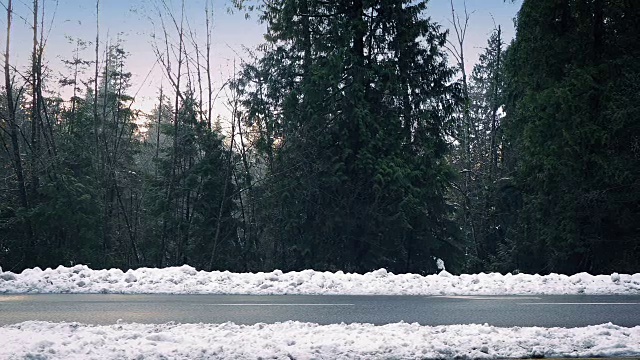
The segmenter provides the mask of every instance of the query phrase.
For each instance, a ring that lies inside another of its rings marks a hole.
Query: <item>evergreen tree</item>
[[[248,126],[257,126],[261,132],[258,144],[267,160],[268,174],[262,186],[264,195],[261,200],[265,225],[263,247],[270,250],[272,265],[288,269],[308,268],[365,271],[384,266],[394,271],[432,272],[436,270],[432,255],[448,259],[457,250],[451,237],[450,208],[443,199],[451,173],[443,158],[447,150],[444,134],[452,113],[454,89],[449,84],[452,74],[442,50],[446,35],[424,16],[427,1],[328,1],[300,0],[268,3],[262,17],[269,25],[265,55],[253,66],[248,66],[237,86],[244,91]]]
[[[632,1],[563,1],[524,1],[517,20],[517,36],[510,49],[507,67],[508,81],[507,128],[517,172],[517,184],[523,200],[512,257],[514,266],[524,271],[573,273],[579,271],[600,272],[637,270],[639,264],[638,227],[640,220],[640,168],[637,145],[640,132],[637,107],[639,68],[637,60],[640,55],[638,45],[640,3]]]

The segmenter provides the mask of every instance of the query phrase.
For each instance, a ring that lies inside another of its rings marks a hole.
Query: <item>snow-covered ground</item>
[[[318,325],[309,323],[289,322],[272,324],[238,325],[232,323],[214,324],[167,324],[163,325],[119,324],[107,326],[95,326],[70,323],[27,322],[0,328],[0,358],[5,359],[308,359],[440,359],[549,357],[558,356],[567,357],[636,356],[640,355],[640,327],[626,328],[608,324],[578,328],[502,328],[484,325],[421,326],[417,324],[399,323],[380,326],[361,324]]]
[[[481,358],[640,356],[640,326],[629,328],[608,324],[578,328],[549,328],[527,327],[504,328],[482,325],[423,326],[417,324],[398,323],[379,326],[364,324],[346,324],[324,325],[296,322],[251,325],[221,324],[167,324],[159,325],[122,323],[106,326],[99,326],[71,323],[26,322],[0,327],[0,359],[260,359],[386,359]],[[584,273],[574,275],[480,274],[454,276],[443,270],[438,275],[392,274],[383,269],[364,274],[317,272],[312,270],[284,273],[278,270],[266,273],[203,272],[188,266],[160,269],[142,268],[125,272],[116,269],[94,270],[82,265],[52,269],[28,269],[19,274],[0,270],[0,293],[110,293],[261,294],[446,295],[580,294],[640,294],[640,274],[591,275]]]
[[[72,267],[59,267],[55,269],[28,269],[19,274],[0,270],[0,293],[169,293],[192,294],[318,294],[335,295],[339,294],[362,295],[498,295],[521,294],[640,294],[640,273],[630,274],[593,275],[582,273],[570,276],[555,274],[546,275],[512,274],[485,273],[454,276],[444,270],[437,275],[393,274],[382,269],[364,274],[320,272],[311,270],[284,273],[278,270],[266,273],[241,273],[197,271],[189,266],[160,269],[144,268],[124,272],[118,269],[93,270],[82,264]]]

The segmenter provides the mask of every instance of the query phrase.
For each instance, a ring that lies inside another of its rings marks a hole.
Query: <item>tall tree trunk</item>
[[[208,269],[212,271],[217,250],[220,240],[220,236],[222,224],[222,218],[224,211],[224,207],[227,201],[227,192],[231,174],[232,166],[234,142],[235,140],[235,128],[236,120],[240,122],[239,107],[239,100],[236,93],[231,100],[231,110],[232,114],[231,119],[232,122],[231,127],[230,141],[228,153],[228,157],[223,186],[219,207],[217,222],[214,236],[212,249],[208,265]]]
[[[180,117],[180,103],[181,93],[180,88],[181,82],[183,61],[184,35],[184,30],[183,26],[184,22],[184,0],[181,1],[181,20],[179,30],[178,66],[177,71],[175,87],[174,114],[174,124],[172,163],[172,173],[169,186],[167,203],[169,207],[174,206],[175,217],[182,216],[181,214],[178,214],[179,205],[175,193],[175,189],[177,185],[178,177],[178,169],[180,165],[179,157]],[[176,239],[178,249],[180,247],[181,239]],[[174,259],[175,265],[177,265],[178,258]],[[174,200],[176,201],[175,206],[172,204]],[[175,236],[179,236],[179,232],[177,232]]]
[[[94,150],[95,152],[95,156],[94,163],[97,169],[101,168],[99,165],[100,161],[100,151],[101,145],[99,139],[99,129],[98,106],[98,99],[99,55],[99,6],[100,0],[96,0],[96,27],[95,50],[94,86],[93,111],[93,126],[95,146]],[[96,175],[98,176],[99,171],[96,171]]]
[[[456,14],[455,8],[452,0],[451,1],[452,24],[456,37],[456,43],[448,43],[452,46],[448,48],[455,58],[462,75],[462,82],[463,110],[461,126],[462,137],[459,139],[462,150],[462,183],[460,187],[464,203],[463,208],[463,223],[462,225],[465,238],[469,233],[476,257],[480,251],[479,244],[476,234],[474,219],[471,209],[472,205],[470,197],[471,195],[471,165],[472,161],[471,156],[471,136],[470,103],[464,51],[464,43],[469,20],[469,16],[466,6],[466,1],[464,4],[464,20],[461,20],[459,15]]]
[[[240,203],[243,220],[244,235],[246,240],[249,242],[249,251],[252,256],[256,254],[257,248],[257,231],[254,232],[254,224],[256,211],[255,208],[255,201],[252,177],[248,159],[242,126],[242,122],[238,121],[238,132],[240,143],[240,153],[244,169],[244,173],[242,177],[241,186],[238,186],[239,189],[246,189],[248,201],[248,215],[245,209],[245,203],[242,199],[243,192],[239,192]]]
[[[156,137],[155,160],[154,164],[155,166],[154,173],[154,177],[157,181],[158,173],[158,165],[160,145],[159,142],[160,142],[161,124],[163,105],[163,87],[161,86],[160,90],[158,108],[158,112],[156,130]]]
[[[42,64],[45,41],[44,29],[45,3],[43,2],[34,7],[41,9],[40,16],[40,26],[38,30],[40,39],[38,43],[37,37],[38,35],[34,28],[34,50],[36,62],[35,67],[35,85],[37,101],[35,104],[36,108],[37,129],[35,138],[38,144],[33,146],[37,155],[38,162],[46,169],[42,175],[47,175],[51,178],[56,179],[57,175],[56,170],[58,158],[53,126],[48,113],[47,106],[43,92],[43,68]],[[48,160],[43,158],[44,149],[44,145],[46,145],[46,152],[49,156]],[[36,185],[39,186],[38,181],[39,177],[36,177]],[[34,15],[34,23],[37,24],[36,17]],[[40,176],[37,172],[35,175]],[[49,166],[46,168],[47,162]]]
[[[8,0],[7,5],[7,27],[6,38],[5,59],[4,68],[8,118],[10,129],[9,133],[11,139],[13,163],[17,181],[19,202],[21,207],[28,211],[29,205],[22,161],[21,157],[18,133],[19,134],[16,116],[16,106],[14,99],[10,70],[10,45],[12,18],[13,13],[12,0]],[[33,234],[31,222],[28,217],[24,219],[25,243],[23,255],[26,267],[35,264]]]
[[[207,86],[208,101],[207,110],[207,125],[209,130],[213,129],[212,128],[212,106],[213,96],[211,76],[211,35],[210,20],[211,18],[209,10],[209,0],[207,0],[205,9],[206,15],[206,64]]]
[[[40,156],[39,135],[39,130],[38,126],[40,123],[39,115],[40,116],[38,89],[38,57],[38,0],[33,0],[33,32],[32,55],[31,82],[32,88],[31,97],[32,95],[31,112],[31,165],[31,184],[30,182],[32,196],[35,196],[38,185],[38,174],[37,167],[38,157]]]
[[[500,79],[501,57],[502,44],[501,39],[501,29],[498,25],[497,34],[496,63],[494,71],[494,77],[492,87],[492,113],[491,136],[490,150],[491,164],[489,181],[493,182],[493,177],[497,171],[497,160],[498,156],[496,146],[497,148],[497,128],[499,104],[498,93]]]
[[[172,77],[169,57],[170,55],[168,41],[168,35],[165,28],[165,41],[167,48],[167,63],[165,64],[168,77],[172,81],[175,96],[174,103],[173,126],[174,131],[173,136],[173,150],[171,156],[172,167],[171,174],[165,196],[167,207],[163,217],[163,229],[161,235],[161,248],[158,256],[158,262],[161,263],[165,257],[167,246],[167,232],[169,220],[172,211],[177,210],[178,204],[173,204],[175,196],[175,190],[177,178],[179,143],[180,100],[182,96],[180,88],[181,83],[184,49],[184,14],[185,2],[182,0],[181,5],[181,17],[180,24],[175,23],[179,38],[179,43],[177,55],[177,73],[174,80]],[[172,215],[177,217],[177,214]]]
[[[159,161],[160,138],[161,128],[160,130],[162,116],[163,104],[163,89],[161,85],[159,100],[156,136],[155,168],[155,178],[157,181],[158,177],[159,166],[158,159]],[[156,261],[156,267],[163,267],[164,256],[164,252],[166,247],[165,243],[166,239],[165,232],[166,234],[166,217],[163,217],[163,225],[162,232],[160,238],[160,247]]]

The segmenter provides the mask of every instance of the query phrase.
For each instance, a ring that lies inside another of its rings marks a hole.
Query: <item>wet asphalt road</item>
[[[379,325],[401,321],[426,325],[469,324],[473,323],[506,326],[576,327],[612,322],[617,325],[630,327],[640,325],[640,296],[453,296],[449,297],[429,296],[307,296],[179,295],[40,294],[28,295],[0,295],[0,325],[11,324],[30,320],[79,322],[91,324],[112,324],[118,321],[145,323],[220,323],[229,321],[241,324],[270,323],[291,320],[323,324],[340,323],[370,323]]]

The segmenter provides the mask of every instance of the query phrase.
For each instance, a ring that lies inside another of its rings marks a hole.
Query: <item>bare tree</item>
[[[466,234],[470,233],[473,247],[477,253],[478,243],[476,232],[475,225],[470,213],[471,203],[470,194],[470,190],[472,178],[471,145],[472,128],[474,128],[470,115],[470,101],[468,79],[465,60],[464,45],[466,35],[470,18],[466,5],[466,0],[463,3],[463,18],[456,11],[453,0],[450,0],[451,12],[451,24],[453,28],[455,36],[454,42],[448,39],[446,47],[454,58],[461,73],[463,104],[461,121],[454,136],[461,150],[460,169],[462,176],[462,183],[454,187],[458,190],[460,196],[462,196],[462,216],[463,232]]]
[[[446,47],[455,59],[462,76],[463,106],[463,114],[461,128],[462,136],[459,140],[464,151],[466,171],[468,169],[470,158],[470,150],[469,146],[472,124],[470,124],[470,110],[469,89],[464,50],[464,44],[470,18],[466,5],[466,0],[463,4],[464,8],[464,17],[461,19],[454,6],[453,0],[450,1],[451,9],[451,14],[452,18],[451,23],[453,27],[455,35],[455,43],[447,38],[448,43]]]
[[[173,136],[173,150],[171,153],[171,175],[165,188],[165,204],[171,208],[174,201],[178,163],[179,137],[180,136],[179,119],[180,102],[185,100],[181,88],[181,82],[184,63],[185,63],[184,54],[185,41],[184,40],[184,14],[185,4],[184,0],[181,1],[181,11],[179,21],[173,14],[169,6],[165,0],[158,0],[162,8],[158,7],[157,9],[160,19],[161,27],[164,37],[164,47],[162,50],[158,44],[154,44],[154,51],[158,60],[164,66],[164,73],[173,88],[174,93]],[[164,213],[162,221],[162,230],[160,236],[160,247],[156,261],[156,266],[161,267],[165,265],[165,260],[167,253],[167,245],[168,229],[171,211],[168,208]],[[177,33],[178,39],[177,52],[173,47],[170,43],[169,29],[166,24],[164,13],[168,17]],[[172,54],[176,59],[176,72],[174,73],[173,67]]]

